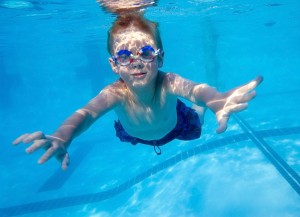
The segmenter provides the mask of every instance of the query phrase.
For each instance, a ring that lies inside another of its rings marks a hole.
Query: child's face
[[[157,78],[158,68],[162,66],[163,59],[162,56],[159,59],[157,55],[152,62],[145,62],[138,58],[132,60],[130,64],[125,66],[115,62],[110,58],[109,60],[113,71],[119,75],[126,84],[134,87],[143,86]],[[158,49],[154,40],[151,35],[137,30],[128,30],[115,36],[112,46],[114,56],[118,51],[122,50],[126,50],[130,51],[135,56],[139,50],[143,47],[149,45],[154,48],[154,51]]]

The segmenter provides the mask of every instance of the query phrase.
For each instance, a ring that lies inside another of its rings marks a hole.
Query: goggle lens
[[[117,54],[116,58],[117,62],[121,64],[122,65],[126,65],[130,64],[131,60],[131,57],[132,53],[130,51],[126,50],[120,50]]]
[[[155,56],[156,56],[155,51],[152,47],[148,46],[146,46],[142,48],[139,52],[139,56],[142,61],[147,62],[152,62],[154,60]]]

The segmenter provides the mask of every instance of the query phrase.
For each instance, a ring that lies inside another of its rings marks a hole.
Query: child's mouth
[[[135,73],[131,75],[134,77],[138,77],[136,78],[142,77],[148,73],[140,72],[142,73]]]

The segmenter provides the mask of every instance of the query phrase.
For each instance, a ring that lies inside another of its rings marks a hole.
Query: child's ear
[[[110,65],[112,69],[113,72],[114,70],[114,73],[118,74],[118,67],[115,61],[110,57],[108,60],[109,60]]]
[[[158,66],[160,69],[163,65],[164,57],[164,51],[162,50],[160,54],[158,56]]]

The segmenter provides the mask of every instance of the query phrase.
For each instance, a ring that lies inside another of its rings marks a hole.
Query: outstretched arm
[[[55,156],[61,163],[62,169],[67,169],[70,162],[69,157],[67,150],[70,144],[74,138],[82,133],[90,127],[97,119],[115,106],[117,102],[116,97],[112,95],[110,90],[106,89],[101,92],[85,106],[77,111],[63,122],[59,128],[51,135],[46,135],[40,131],[29,134],[24,134],[17,138],[13,143],[15,145],[22,143],[29,143],[34,142],[25,150],[28,154],[33,152],[43,147],[46,150],[42,157],[39,159],[38,163],[42,164],[52,157]]]
[[[227,128],[227,123],[229,118],[232,113],[241,111],[247,108],[248,102],[256,96],[255,88],[263,81],[263,77],[259,76],[255,79],[242,86],[234,88],[228,92],[222,93],[216,90],[216,89],[205,84],[198,84],[191,81],[185,79],[175,74],[167,74],[169,86],[169,89],[170,92],[186,99],[198,105],[207,107],[215,113],[219,126],[216,132],[220,133],[224,132]]]

